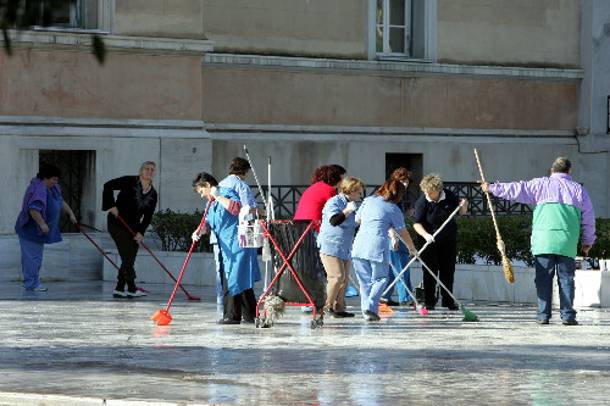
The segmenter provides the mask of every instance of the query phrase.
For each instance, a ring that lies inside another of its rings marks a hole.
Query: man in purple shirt
[[[489,184],[485,181],[481,185],[483,190],[501,198],[531,205],[536,205],[533,216],[531,247],[535,260],[536,276],[535,280],[538,299],[538,308],[537,323],[548,324],[551,317],[552,295],[552,285],[555,272],[558,276],[560,292],[560,315],[564,325],[577,325],[576,312],[573,308],[575,261],[578,241],[580,236],[583,254],[587,255],[596,238],[595,233],[595,216],[592,204],[586,190],[578,183],[573,181],[570,175],[571,163],[566,157],[558,157],[554,162],[551,169],[552,173],[550,177],[538,178],[528,181]]]

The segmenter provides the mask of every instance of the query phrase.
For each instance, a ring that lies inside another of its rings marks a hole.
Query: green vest
[[[574,258],[577,253],[577,246],[580,234],[581,218],[581,211],[574,206],[560,203],[545,203],[536,206],[534,211],[533,218],[531,241],[532,255],[555,254]]]

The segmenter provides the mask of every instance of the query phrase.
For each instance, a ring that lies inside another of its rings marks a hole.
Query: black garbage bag
[[[326,276],[320,258],[313,227],[311,228],[300,245],[290,262],[302,284],[319,311],[323,308],[326,300]],[[271,222],[268,226],[269,232],[280,248],[286,259],[308,226],[309,222],[287,222]],[[303,303],[309,302],[290,271],[287,267],[271,290],[285,301]],[[274,267],[277,271],[285,263],[275,247],[271,243]]]

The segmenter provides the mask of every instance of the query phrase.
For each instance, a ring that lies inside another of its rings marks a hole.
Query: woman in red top
[[[303,221],[307,221],[316,220],[321,221],[322,217],[322,210],[326,202],[331,198],[336,195],[336,186],[342,180],[342,175],[346,172],[344,168],[338,165],[323,165],[315,170],[311,179],[311,185],[302,194],[300,199],[294,216],[294,220]],[[319,231],[319,223],[316,227],[316,231]]]

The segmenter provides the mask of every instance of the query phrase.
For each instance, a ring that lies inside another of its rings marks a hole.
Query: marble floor
[[[467,304],[481,318],[479,323],[464,323],[459,312],[435,311],[424,318],[403,307],[375,324],[366,324],[360,319],[327,319],[323,328],[311,330],[310,317],[293,308],[271,329],[257,329],[252,325],[222,326],[215,324],[217,313],[212,288],[191,288],[193,294],[202,295],[202,302],[185,302],[181,296],[170,311],[175,320],[167,327],[155,327],[148,317],[163,305],[169,294],[168,285],[147,285],[152,295],[138,300],[111,299],[111,283],[90,282],[82,283],[50,283],[47,293],[24,293],[16,282],[0,285],[0,405],[244,404],[363,405],[599,405],[610,403],[610,309],[581,309],[578,315],[581,326],[563,327],[556,315],[548,327],[534,324],[534,307],[485,303]]]

